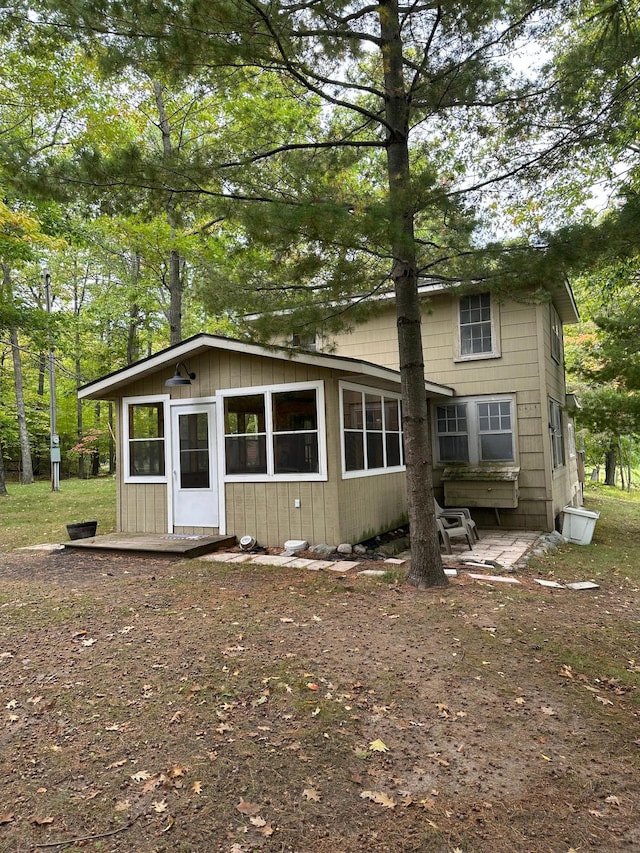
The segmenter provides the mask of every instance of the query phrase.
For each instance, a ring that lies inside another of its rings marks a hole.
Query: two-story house
[[[454,388],[453,398],[430,401],[435,493],[446,506],[469,505],[482,524],[498,522],[507,527],[552,530],[564,505],[581,505],[582,489],[579,481],[573,415],[576,399],[567,393],[564,368],[563,325],[578,322],[578,313],[570,286],[567,281],[549,291],[550,302],[499,301],[487,291],[460,295],[447,288],[433,284],[420,287],[423,307],[422,332],[425,372],[431,380]],[[380,310],[370,319],[348,333],[321,340],[321,346],[341,355],[363,358],[396,370],[399,366],[395,311],[392,297],[381,301]]]

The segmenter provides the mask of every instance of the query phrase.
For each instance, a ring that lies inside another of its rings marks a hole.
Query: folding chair
[[[444,519],[436,517],[436,521],[437,527],[447,554],[452,554],[451,539],[454,538],[464,537],[470,550],[473,548],[471,534],[468,527],[463,523],[463,519],[460,519],[460,523],[456,524],[452,522],[446,524]]]
[[[480,538],[475,521],[472,519],[471,514],[468,508],[462,508],[458,507],[452,508],[442,508],[434,497],[436,517],[445,520],[456,519],[460,519],[459,523],[465,524],[470,532],[472,539],[479,542]]]

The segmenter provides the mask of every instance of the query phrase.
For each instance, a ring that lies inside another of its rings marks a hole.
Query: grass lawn
[[[0,497],[0,552],[33,544],[62,542],[69,541],[65,524],[83,521],[98,520],[98,533],[113,532],[115,525],[115,481],[111,477],[84,480],[73,479],[61,481],[59,492],[53,492],[49,481],[41,481],[25,486],[14,483],[7,484],[8,497]]]
[[[640,506],[637,496],[598,487],[588,491],[586,506],[600,511],[592,546],[565,545],[520,572],[521,586],[456,578],[448,587],[420,593],[405,583],[280,567],[61,551],[50,554],[5,549],[0,555],[0,718],[5,749],[0,752],[0,851],[18,853],[52,849],[66,853],[475,853],[559,853],[640,850],[640,554]],[[14,543],[60,538],[40,535],[42,510],[25,508],[10,526]],[[532,579],[597,580],[600,589],[580,592],[540,587]],[[101,481],[78,493],[71,520],[100,516],[80,511],[89,492],[105,488]],[[24,489],[43,502],[50,496]]]

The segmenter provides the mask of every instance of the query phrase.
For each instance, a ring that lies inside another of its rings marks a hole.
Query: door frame
[[[168,406],[169,410],[168,417],[170,440],[168,444],[170,466],[169,475],[167,479],[167,525],[169,534],[174,533],[175,524],[174,515],[174,498],[175,494],[173,473],[174,469],[174,408],[193,406],[212,406],[209,417],[210,421],[209,426],[210,433],[213,437],[215,446],[210,448],[210,469],[212,473],[212,483],[215,487],[217,492],[218,514],[218,522],[216,526],[220,534],[226,534],[226,518],[224,494],[224,486],[220,464],[219,450],[220,438],[218,410],[220,401],[218,395],[214,396],[170,399]]]

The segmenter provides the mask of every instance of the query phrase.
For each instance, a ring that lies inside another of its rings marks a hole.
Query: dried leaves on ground
[[[637,637],[639,590],[620,578],[587,593],[455,582],[445,590],[418,592],[408,585],[280,568],[61,552],[52,554],[14,553],[0,557],[0,671],[3,750],[0,849],[12,853],[51,849],[190,853],[268,851],[283,853],[353,853],[549,851],[634,849],[640,845],[640,813]]]

